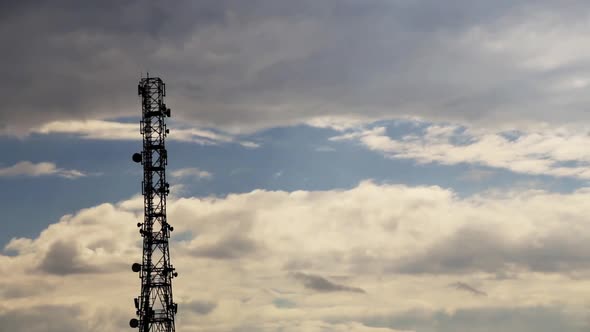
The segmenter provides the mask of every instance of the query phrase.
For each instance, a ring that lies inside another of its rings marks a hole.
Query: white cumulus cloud
[[[586,257],[590,247],[590,228],[588,224],[590,189],[561,194],[535,190],[492,192],[461,198],[449,190],[438,187],[412,187],[364,182],[348,190],[283,192],[260,190],[223,197],[171,197],[168,205],[169,221],[175,226],[171,242],[172,261],[180,274],[174,281],[174,297],[179,304],[178,329],[185,331],[270,331],[298,327],[305,331],[376,331],[473,330],[491,324],[501,330],[523,332],[565,330],[588,326],[585,316],[590,265]],[[13,239],[0,255],[0,287],[9,287],[11,292],[0,291],[0,322],[8,322],[14,326],[25,326],[27,317],[37,317],[40,308],[54,308],[49,311],[78,313],[60,322],[51,332],[61,331],[81,320],[98,329],[104,317],[112,317],[102,330],[108,332],[120,330],[134,314],[132,298],[139,293],[139,280],[129,267],[141,257],[141,239],[135,224],[142,219],[142,198],[137,196],[115,204],[103,204],[66,215],[33,238]],[[479,297],[451,286],[464,279],[488,295]]]

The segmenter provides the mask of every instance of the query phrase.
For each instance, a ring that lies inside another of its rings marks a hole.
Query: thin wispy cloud
[[[324,145],[320,146],[316,146],[314,150],[317,152],[332,152],[336,151],[333,147]]]
[[[191,178],[199,180],[203,179],[208,180],[212,179],[213,178],[213,174],[207,171],[202,170],[198,168],[184,168],[182,169],[178,169],[171,172],[172,177],[179,178]]]
[[[535,132],[492,132],[467,128],[456,125],[430,124],[422,131],[418,131],[399,138],[392,138],[387,133],[387,128],[382,126],[354,131],[350,131],[331,138],[332,141],[351,141],[358,142],[373,151],[381,153],[392,159],[410,159],[422,164],[434,163],[444,165],[455,165],[464,164],[509,170],[515,173],[584,179],[590,179],[590,154],[585,147],[590,145],[590,138],[584,131],[580,132],[565,128]],[[479,172],[471,175],[479,177],[491,175]]]
[[[451,287],[461,291],[464,291],[476,296],[487,296],[487,293],[476,288],[466,283],[459,281],[449,285],[449,287]]]
[[[29,161],[21,161],[11,166],[5,167],[0,167],[0,177],[30,177],[53,176],[61,177],[69,179],[75,179],[89,175],[79,170],[58,168],[55,163],[49,162],[34,163]]]
[[[300,272],[293,273],[294,278],[298,280],[307,288],[315,291],[322,292],[345,292],[362,293],[366,293],[363,289],[335,283],[323,277],[318,275],[308,274]]]
[[[136,141],[141,139],[138,123],[126,123],[113,121],[95,120],[87,120],[85,121],[56,121],[47,123],[30,130],[27,135],[35,134],[42,135],[71,135],[78,138],[92,140],[127,140]],[[258,148],[260,145],[254,142],[241,140],[229,134],[222,134],[207,130],[195,128],[176,128],[171,130],[167,138],[172,141],[194,143],[204,145],[214,145],[228,143],[235,143],[247,148]]]

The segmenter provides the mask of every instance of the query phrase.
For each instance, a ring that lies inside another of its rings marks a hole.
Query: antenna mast
[[[166,199],[169,192],[169,185],[166,180],[167,151],[165,147],[165,138],[169,132],[165,123],[165,118],[170,116],[170,109],[165,106],[164,99],[166,94],[165,85],[159,77],[152,77],[148,74],[146,78],[141,78],[138,87],[138,93],[142,99],[142,119],[140,123],[140,132],[143,136],[143,150],[132,157],[133,161],[143,165],[142,193],[144,197],[144,222],[136,224],[143,239],[143,252],[142,263],[136,263],[132,264],[132,270],[139,273],[141,281],[141,295],[134,299],[137,317],[130,320],[130,327],[139,328],[139,332],[175,332],[175,323],[174,318],[177,311],[177,304],[173,302],[172,289],[172,279],[178,275],[170,262],[169,241],[170,233],[174,228],[167,223],[166,210]]]

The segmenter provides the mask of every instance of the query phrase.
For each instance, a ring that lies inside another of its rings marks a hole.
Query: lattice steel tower
[[[170,116],[170,109],[164,104],[165,90],[165,85],[160,78],[147,76],[139,81],[138,92],[142,99],[142,119],[140,123],[140,131],[143,136],[143,152],[133,154],[133,161],[142,164],[144,172],[142,186],[142,193],[144,197],[144,222],[136,224],[143,239],[143,256],[141,264],[135,262],[132,266],[132,270],[139,273],[141,281],[141,295],[134,300],[138,318],[131,319],[130,326],[134,328],[139,328],[139,332],[175,332],[175,315],[177,311],[177,304],[173,302],[172,287],[172,279],[178,275],[170,262],[169,241],[170,233],[174,228],[167,223],[166,212],[166,199],[169,192],[169,185],[166,180],[167,151],[165,147],[165,138],[169,132],[165,123],[165,118]]]

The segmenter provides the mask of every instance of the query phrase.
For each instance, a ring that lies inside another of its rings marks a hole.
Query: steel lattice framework
[[[166,180],[167,151],[165,147],[165,139],[169,131],[166,127],[165,118],[170,116],[170,109],[164,104],[165,90],[165,85],[160,78],[147,76],[139,81],[138,92],[142,99],[142,119],[140,123],[140,131],[143,136],[143,151],[133,155],[133,161],[142,163],[144,172],[142,187],[142,193],[144,197],[144,223],[138,223],[139,232],[143,238],[143,255],[141,264],[137,263],[132,265],[132,270],[139,273],[141,281],[141,295],[134,300],[138,318],[131,319],[130,326],[134,328],[139,328],[139,332],[175,332],[175,315],[177,311],[177,304],[173,302],[172,287],[172,279],[178,275],[170,262],[169,243],[170,232],[174,230],[167,221],[166,212],[166,199],[169,192],[169,185]]]

